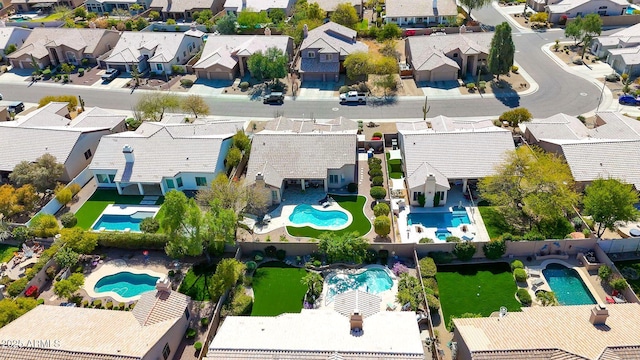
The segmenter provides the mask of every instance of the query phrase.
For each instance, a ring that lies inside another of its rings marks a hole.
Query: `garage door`
[[[210,72],[212,71],[208,72],[206,78],[210,79],[211,80],[232,80],[232,75],[227,72]]]
[[[448,67],[440,67],[442,68],[435,69],[431,71],[431,81],[451,81],[456,79],[456,71]]]
[[[429,80],[429,73],[426,71],[418,71],[414,70],[414,77],[416,82],[430,81]]]

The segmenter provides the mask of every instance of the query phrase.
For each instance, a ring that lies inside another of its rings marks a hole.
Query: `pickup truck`
[[[118,69],[110,68],[111,69],[107,69],[103,75],[102,74],[101,79],[105,82],[109,82],[116,78],[119,74],[119,70]]]
[[[349,92],[341,94],[339,96],[341,105],[342,104],[349,103],[355,103],[362,104],[366,103],[367,98],[367,94],[362,92],[353,91],[349,91]]]

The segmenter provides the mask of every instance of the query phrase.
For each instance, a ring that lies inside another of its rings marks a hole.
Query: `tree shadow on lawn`
[[[180,287],[179,292],[191,297],[192,299],[201,301],[210,300],[211,296],[209,292],[209,282],[210,276],[214,274],[219,258],[209,263],[201,263],[193,266],[192,271],[195,277],[188,278],[188,271]]]

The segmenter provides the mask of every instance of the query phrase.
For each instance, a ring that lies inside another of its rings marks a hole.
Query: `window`
[[[162,353],[164,360],[166,360],[168,359],[171,352],[170,348],[168,343],[166,343],[163,349]]]
[[[84,151],[84,155],[85,159],[89,160],[87,159],[91,158],[92,154],[91,150],[90,149],[88,150],[85,152]]]
[[[455,58],[459,57],[458,56],[458,53],[454,53],[453,56]]]
[[[207,181],[205,177],[197,177],[195,178],[196,182],[196,185],[199,186],[207,186]]]
[[[183,56],[186,57],[187,53],[186,51],[183,51]]]
[[[440,192],[436,192],[439,194],[439,198],[441,203],[444,203],[444,198],[445,194],[444,191],[438,191]]]
[[[414,192],[413,195],[413,199],[414,201],[418,201],[418,199],[422,194],[422,192]]]
[[[328,61],[332,61],[333,57],[333,54],[325,54],[325,60]]]
[[[180,57],[178,56],[176,60],[179,64],[180,61]]]
[[[329,183],[333,184],[337,184],[339,181],[338,175],[330,175],[329,178]]]
[[[115,174],[110,174],[108,175],[109,181],[110,183],[114,183],[115,181]]]
[[[179,178],[176,178],[177,185],[178,187],[182,187],[183,186],[183,182],[181,177],[177,177]]]
[[[192,50],[192,44],[189,44],[188,47],[190,53]]]
[[[607,6],[601,6],[600,5],[599,10],[606,9],[607,9]]]
[[[168,188],[170,189],[174,189],[175,187],[175,185],[173,179],[166,179],[166,183]]]
[[[272,201],[277,201],[278,197],[278,191],[274,190],[273,189],[271,193],[272,197]]]
[[[161,64],[156,64],[156,69],[159,71],[163,71],[164,69],[163,70],[163,65]]]
[[[187,320],[191,319],[190,318],[190,313],[187,307],[185,310],[185,315]]]
[[[100,183],[110,183],[109,178],[107,175],[103,174],[98,174],[96,176],[99,184]]]
[[[315,52],[311,51],[308,51],[307,53],[307,57],[310,58],[315,58],[315,54],[316,56]]]

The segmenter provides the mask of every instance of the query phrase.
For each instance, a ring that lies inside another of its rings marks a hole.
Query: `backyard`
[[[361,236],[367,235],[371,228],[371,223],[364,213],[363,208],[367,201],[366,197],[353,195],[347,196],[332,195],[332,197],[342,208],[351,213],[353,220],[349,226],[343,229],[334,231],[336,232],[334,233],[341,234],[357,232]],[[328,230],[319,230],[309,227],[297,227],[287,226],[287,232],[292,236],[318,238],[320,234]]]
[[[400,159],[396,159],[390,160],[390,153],[386,152],[386,157],[388,166],[388,170],[389,178],[394,179],[400,179],[403,177],[402,164],[402,160]]]
[[[623,275],[635,293],[640,297],[640,279],[637,274],[640,274],[640,260],[629,260],[627,261],[616,261],[615,264],[618,269]],[[636,271],[635,272],[623,269],[630,268]]]
[[[255,272],[253,279],[254,303],[251,316],[275,316],[285,313],[299,313],[303,305],[303,297],[308,288],[301,281],[306,274],[305,269],[288,266],[283,263],[274,261],[261,265]]]
[[[198,264],[191,267],[185,275],[178,291],[189,296],[194,300],[199,301],[205,301],[211,299],[210,293],[208,289],[208,281],[215,272],[217,264],[217,260],[209,264]]]
[[[0,263],[5,263],[9,261],[14,256],[14,252],[16,252],[20,249],[17,247],[4,244],[0,244]]]
[[[498,212],[495,207],[489,206],[478,206],[478,209],[481,215],[486,228],[489,235],[490,239],[495,239],[499,237],[505,233],[511,233],[514,231],[504,218],[503,215]]]
[[[111,204],[138,205],[142,200],[144,196],[130,195],[124,196],[118,194],[116,190],[97,189],[95,192],[75,214],[78,220],[78,226],[86,230],[90,229],[93,224],[108,205]],[[156,204],[162,204],[165,198],[161,197],[156,202]]]
[[[447,324],[451,316],[457,317],[465,313],[480,314],[485,317],[489,316],[491,313],[499,311],[500,307],[504,306],[510,311],[520,311],[520,304],[515,297],[517,287],[508,263],[495,263],[493,264],[483,264],[448,266],[438,266],[438,271],[436,277],[438,284],[440,299],[444,320]]]

